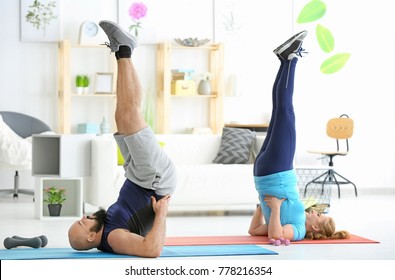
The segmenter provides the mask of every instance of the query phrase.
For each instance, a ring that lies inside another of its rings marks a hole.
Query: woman
[[[267,236],[271,239],[277,239],[301,240],[305,238],[312,239],[338,239],[349,238],[349,233],[345,231],[335,232],[335,225],[333,219],[314,210],[305,213],[304,204],[300,201],[296,183],[296,176],[293,167],[293,163],[296,143],[295,116],[292,102],[294,83],[295,67],[302,50],[301,45],[308,31],[302,31],[292,37],[273,51],[279,57],[281,64],[273,88],[272,98],[273,108],[269,127],[266,138],[254,164],[254,175],[255,185],[259,194],[260,204],[253,215],[248,234]]]

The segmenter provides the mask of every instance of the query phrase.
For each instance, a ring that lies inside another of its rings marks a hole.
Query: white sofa
[[[225,211],[252,210],[258,201],[258,197],[254,186],[253,175],[253,161],[263,142],[265,136],[257,135],[254,143],[248,164],[213,164],[212,161],[217,154],[221,143],[221,135],[165,134],[167,135],[157,135],[158,141],[164,142],[164,149],[176,165],[178,177],[178,186],[172,197],[169,211]],[[123,167],[117,164],[117,145],[112,135],[96,136],[92,141],[92,171],[85,198],[87,203],[92,205],[106,208],[116,200],[120,188],[125,180]]]

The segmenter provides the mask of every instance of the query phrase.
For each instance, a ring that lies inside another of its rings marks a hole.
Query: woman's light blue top
[[[285,198],[280,209],[280,219],[281,225],[291,224],[294,232],[293,240],[300,240],[304,239],[306,232],[305,222],[306,220],[304,205],[299,198],[299,193],[297,187],[297,183],[295,171],[293,170],[284,171],[264,176],[254,176],[255,186],[259,194],[259,198],[261,202],[261,207],[265,220],[266,224],[269,224],[270,218],[271,210],[263,200],[265,195],[274,196],[280,199]]]

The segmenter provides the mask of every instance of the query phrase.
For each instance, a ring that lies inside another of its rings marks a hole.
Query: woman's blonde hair
[[[350,234],[346,231],[342,230],[343,231],[335,231],[335,223],[333,219],[334,218],[328,217],[327,221],[321,225],[320,226],[320,231],[315,233],[310,231],[306,233],[305,237],[306,239],[315,240],[338,239],[346,239],[350,238]]]

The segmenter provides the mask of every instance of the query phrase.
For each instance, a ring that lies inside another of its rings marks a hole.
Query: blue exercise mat
[[[84,259],[107,258],[137,258],[134,256],[121,255],[102,252],[95,249],[87,251],[76,251],[71,248],[41,248],[37,249],[31,248],[16,248],[12,249],[0,250],[0,260],[24,260],[47,259]],[[203,246],[165,246],[160,257],[189,257],[212,256],[262,255],[277,255],[278,253],[256,245],[207,245]]]

